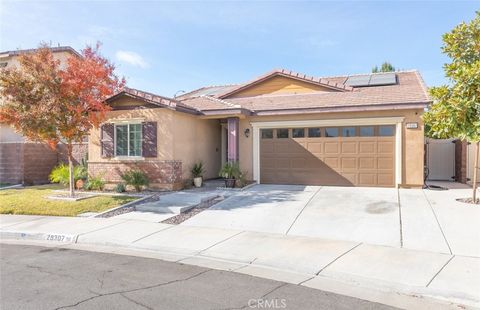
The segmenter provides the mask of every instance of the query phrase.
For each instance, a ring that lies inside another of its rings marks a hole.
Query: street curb
[[[31,233],[8,231],[0,231],[0,240],[30,240],[48,242],[54,242],[57,244],[70,244],[77,243],[78,238],[78,234],[73,235],[71,234],[60,234],[51,232],[49,233]]]
[[[3,232],[1,235],[0,244],[20,244],[38,246],[68,248],[74,250],[95,252],[158,259],[165,261],[231,272],[288,283],[294,285],[300,285],[309,288],[362,299],[404,309],[434,309],[438,310],[449,309],[478,309],[476,302],[468,303],[448,300],[440,294],[432,295],[432,293],[442,293],[433,291],[427,292],[420,288],[399,285],[393,288],[389,287],[382,288],[369,282],[346,281],[340,278],[334,278],[330,276],[318,276],[265,266],[252,263],[240,263],[233,260],[228,260],[196,254],[176,253],[171,251],[153,250],[137,247],[131,247],[119,245],[99,245],[92,243],[73,242],[69,243],[53,243],[41,238],[29,239],[20,238],[13,240],[4,240]],[[301,283],[280,279],[283,275],[292,273],[309,278]],[[249,267],[253,267],[258,270],[252,273],[240,272]],[[205,263],[193,263],[197,259],[203,260]],[[312,285],[309,281],[315,281],[320,282]],[[240,268],[231,268],[235,264]],[[39,236],[45,234],[29,234]]]

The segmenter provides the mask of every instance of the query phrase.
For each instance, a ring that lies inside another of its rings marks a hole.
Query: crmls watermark
[[[265,309],[285,309],[287,306],[286,299],[250,299],[248,302],[248,308]]]

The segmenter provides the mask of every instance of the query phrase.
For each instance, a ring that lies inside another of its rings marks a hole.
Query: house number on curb
[[[49,241],[60,242],[72,242],[73,238],[74,237],[70,235],[58,234],[48,234],[45,236],[45,240]]]

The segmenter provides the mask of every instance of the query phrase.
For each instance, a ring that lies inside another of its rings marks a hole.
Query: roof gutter
[[[399,104],[383,104],[350,106],[330,107],[326,107],[306,108],[284,109],[275,109],[269,110],[253,111],[253,115],[257,116],[278,115],[303,114],[318,113],[341,112],[351,112],[372,111],[395,110],[419,109],[423,109],[427,107],[431,104],[431,101],[427,102],[422,102]]]

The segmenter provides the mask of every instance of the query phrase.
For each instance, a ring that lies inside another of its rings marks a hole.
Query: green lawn
[[[63,188],[61,185],[53,184],[39,186],[32,186],[24,188],[12,189],[4,190],[0,191],[0,214],[17,214],[40,215],[65,216],[75,216],[81,213],[88,212],[100,212],[126,203],[139,198],[124,196],[99,196],[78,201],[73,202],[67,201],[51,200],[44,197],[53,194],[53,190]]]

